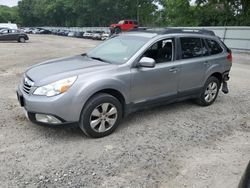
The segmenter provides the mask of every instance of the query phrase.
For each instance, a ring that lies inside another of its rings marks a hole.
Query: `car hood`
[[[114,27],[121,26],[121,24],[111,24],[110,27]]]
[[[46,82],[50,83],[51,81],[55,81],[61,79],[67,78],[73,76],[77,76],[84,73],[88,74],[99,70],[105,70],[105,68],[109,68],[115,66],[117,66],[111,64],[95,60],[92,59],[84,55],[78,55],[76,56],[70,57],[52,60],[37,64],[31,67],[27,70],[25,74],[32,80],[34,81],[36,86],[43,85],[41,84],[46,84]]]

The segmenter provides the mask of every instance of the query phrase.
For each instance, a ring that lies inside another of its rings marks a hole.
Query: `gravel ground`
[[[23,44],[13,42],[9,43],[0,43],[0,169],[0,187],[151,187],[176,188],[187,187],[202,188],[206,187],[219,188],[236,187],[249,159],[250,153],[249,137],[250,127],[250,55],[244,54],[234,54],[235,59],[231,73],[231,79],[229,83],[230,93],[226,95],[220,93],[215,104],[208,107],[201,107],[190,101],[183,102],[136,113],[126,118],[116,132],[107,137],[99,139],[91,139],[84,136],[79,128],[73,127],[64,127],[58,128],[38,126],[27,121],[16,99],[15,89],[21,78],[22,74],[28,66],[48,59],[78,54],[83,52],[99,43],[95,41],[54,36],[48,36],[30,35],[30,42]]]

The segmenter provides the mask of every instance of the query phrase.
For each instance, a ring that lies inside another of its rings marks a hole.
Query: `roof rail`
[[[178,33],[189,33],[194,34],[192,33],[201,34],[210,35],[215,36],[215,33],[213,31],[204,29],[199,29],[185,28],[181,29],[183,28],[165,28],[165,29],[162,34]]]
[[[215,33],[213,31],[204,29],[200,29],[184,28],[168,28],[158,29],[142,27],[143,28],[138,27],[140,28],[136,28],[129,31],[133,31],[144,32],[150,33],[163,34],[167,34],[182,33],[199,34],[215,36]]]

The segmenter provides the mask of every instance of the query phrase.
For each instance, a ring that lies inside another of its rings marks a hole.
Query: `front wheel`
[[[112,133],[118,126],[122,118],[122,106],[118,99],[117,99],[111,95],[103,93],[101,93],[92,97],[86,104],[82,111],[81,117],[80,120],[80,127],[84,133],[88,136],[96,138],[98,138],[106,136]]]
[[[213,77],[208,78],[208,79],[205,84],[203,88],[200,96],[197,100],[198,104],[202,105],[203,106],[208,106],[212,104],[213,104],[216,99],[218,95],[221,84],[218,78],[211,76]]]
[[[18,42],[25,43],[26,41],[24,37],[20,37],[18,41]]]

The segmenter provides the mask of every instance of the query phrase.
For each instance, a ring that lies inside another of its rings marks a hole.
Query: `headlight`
[[[45,86],[38,87],[34,92],[33,94],[36,95],[45,96],[49,97],[53,96],[66,92],[73,84],[76,81],[77,77],[76,75],[75,77],[71,77],[66,79],[60,80],[56,82],[49,84]]]

